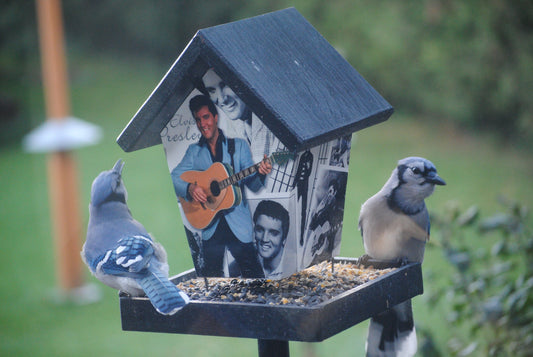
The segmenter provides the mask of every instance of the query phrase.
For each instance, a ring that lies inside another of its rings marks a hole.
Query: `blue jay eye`
[[[417,175],[421,174],[421,170],[419,168],[415,167],[411,167],[412,172]]]

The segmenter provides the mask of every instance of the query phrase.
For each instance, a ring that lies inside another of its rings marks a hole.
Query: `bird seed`
[[[334,272],[331,271],[331,263],[326,261],[310,267],[291,276],[280,280],[261,279],[211,278],[207,278],[208,288],[206,289],[206,280],[202,278],[195,278],[178,283],[177,286],[189,296],[192,301],[233,302],[291,306],[315,306],[358,286],[375,279],[395,270],[394,268],[382,269],[374,269],[370,267],[364,267],[348,262],[335,262],[334,267]]]

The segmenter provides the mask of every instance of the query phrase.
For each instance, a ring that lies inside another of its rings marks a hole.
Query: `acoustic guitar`
[[[227,210],[241,203],[242,195],[238,182],[258,171],[260,163],[255,164],[235,174],[229,164],[219,162],[215,162],[206,171],[198,171],[192,170],[183,173],[180,178],[186,182],[198,185],[206,192],[208,202],[202,203],[193,200],[189,201],[181,197],[179,199],[188,222],[195,228],[200,229],[204,229],[210,224],[217,213],[223,210]],[[294,153],[287,151],[273,152],[270,157],[263,159],[276,163],[281,166],[294,156]]]

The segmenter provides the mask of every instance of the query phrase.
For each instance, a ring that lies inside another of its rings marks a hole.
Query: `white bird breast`
[[[369,201],[363,206],[363,211],[365,212],[362,224],[364,245],[366,253],[375,259],[386,260],[391,260],[419,254],[424,252],[412,252],[408,250],[414,248],[408,242],[413,238],[421,242],[425,243],[428,238],[427,232],[419,226],[416,222],[406,215],[397,213],[389,209],[385,200],[376,201],[376,200]],[[421,246],[423,250],[423,245],[415,244]]]

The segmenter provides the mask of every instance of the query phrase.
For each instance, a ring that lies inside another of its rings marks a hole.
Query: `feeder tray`
[[[376,279],[355,287],[322,303],[311,306],[293,306],[238,302],[200,301],[193,300],[174,315],[168,316],[158,314],[146,297],[132,297],[124,293],[120,293],[120,307],[123,330],[235,337],[253,338],[261,340],[319,342],[384,311],[423,292],[421,263],[413,263],[398,268]],[[196,272],[192,269],[170,279],[174,284],[196,278]],[[336,258],[334,262],[358,263],[358,258]]]

